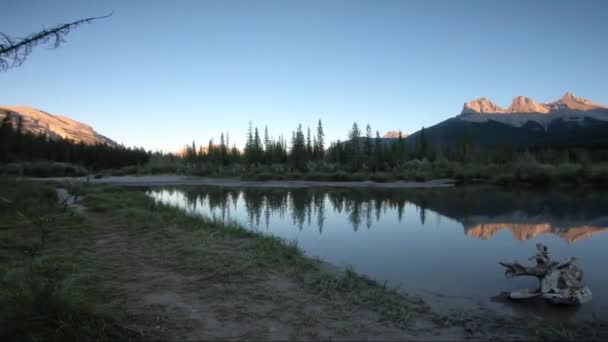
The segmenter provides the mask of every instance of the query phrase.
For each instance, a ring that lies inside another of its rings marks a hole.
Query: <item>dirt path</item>
[[[109,231],[95,237],[94,249],[112,277],[113,286],[127,295],[120,300],[132,318],[129,328],[141,332],[144,338],[165,338],[173,340],[426,340],[450,340],[467,338],[466,332],[462,327],[440,328],[426,316],[424,308],[420,307],[419,317],[412,317],[405,330],[389,322],[381,322],[380,314],[361,304],[356,304],[344,296],[326,298],[312,292],[296,280],[285,274],[243,269],[239,272],[219,275],[202,271],[194,274],[169,268],[176,260],[162,260],[145,251],[145,240],[152,237]],[[85,218],[95,226],[117,227],[117,223],[102,215],[87,213]],[[221,249],[238,249],[243,241],[222,241]],[[416,312],[416,307],[407,308]]]
[[[447,179],[440,179],[421,182],[415,182],[401,181],[381,183],[369,181],[351,181],[347,182],[325,181],[304,181],[296,180],[274,181],[242,181],[237,179],[193,177],[176,175],[154,175],[152,176],[132,176],[108,177],[97,179],[82,177],[30,178],[27,180],[50,181],[82,181],[89,182],[94,184],[99,183],[126,186],[147,186],[170,185],[207,185],[241,187],[258,187],[291,188],[328,187],[342,187],[359,188],[363,187],[380,188],[426,188],[449,187],[453,186],[453,180]]]

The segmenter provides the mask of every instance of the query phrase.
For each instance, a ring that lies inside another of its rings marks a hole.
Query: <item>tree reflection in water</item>
[[[307,227],[315,226],[322,235],[326,219],[326,210],[330,209],[336,214],[345,216],[356,233],[364,225],[368,230],[387,213],[396,214],[398,221],[402,223],[406,205],[416,207],[421,225],[426,223],[429,211],[435,214],[438,220],[445,216],[461,223],[467,236],[486,240],[502,230],[511,230],[515,239],[526,240],[541,234],[555,234],[570,244],[603,231],[608,231],[608,196],[606,192],[590,191],[556,191],[498,190],[494,188],[470,188],[407,190],[324,188],[292,189],[204,187],[150,189],[147,193],[163,202],[184,207],[188,212],[196,212],[202,209],[214,218],[225,222],[237,220],[238,205],[243,205],[247,224],[254,229],[264,227],[267,231],[274,216],[282,219],[289,217],[294,227],[301,231]]]

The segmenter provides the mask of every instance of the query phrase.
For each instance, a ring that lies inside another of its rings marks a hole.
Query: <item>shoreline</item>
[[[557,324],[537,318],[526,319],[511,317],[489,311],[443,311],[416,295],[410,295],[359,274],[352,269],[339,267],[303,253],[293,242],[251,231],[236,223],[223,223],[190,214],[170,205],[156,203],[142,192],[109,185],[74,182],[56,183],[49,179],[44,182],[17,181],[13,178],[4,180],[8,198],[15,207],[48,208],[43,212],[57,216],[56,228],[47,230],[47,246],[38,257],[69,261],[65,279],[83,279],[79,282],[61,282],[65,288],[57,294],[59,303],[71,303],[73,293],[94,294],[82,297],[83,308],[107,308],[111,316],[102,316],[93,311],[69,311],[82,308],[65,305],[59,313],[71,315],[81,321],[86,313],[105,330],[94,328],[83,336],[93,339],[173,339],[187,340],[218,339],[285,340],[303,336],[310,340],[356,340],[367,339],[390,340],[486,340],[490,339],[525,340],[532,338],[562,339],[566,337],[602,339],[606,332],[604,322],[565,322]],[[25,244],[23,226],[14,225],[22,233],[6,235],[10,242]],[[13,254],[14,270],[27,269],[28,260]],[[40,305],[30,313],[19,307],[6,309],[29,315],[39,315]],[[77,323],[66,328],[64,334],[81,334]],[[20,215],[7,215],[7,221],[21,222]],[[50,271],[58,264],[44,264]],[[37,336],[50,336],[41,329]],[[27,225],[34,234],[39,228]],[[43,271],[38,278],[25,279],[35,280],[49,273]]]
[[[453,187],[456,183],[451,179],[437,179],[423,182],[409,181],[380,182],[366,181],[323,181],[289,180],[251,181],[230,178],[221,178],[199,177],[176,175],[147,175],[143,176],[112,176],[103,178],[95,179],[88,177],[60,177],[38,178],[25,177],[19,179],[27,181],[49,181],[68,182],[75,181],[84,182],[92,184],[103,184],[133,187],[162,186],[196,185],[213,186],[240,187],[279,188],[303,188],[326,187],[365,188],[395,188],[399,189],[414,188],[438,188]]]

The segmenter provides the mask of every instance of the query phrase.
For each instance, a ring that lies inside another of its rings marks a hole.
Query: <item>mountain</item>
[[[74,140],[74,141],[92,145],[99,144],[106,144],[112,146],[117,146],[118,144],[112,140],[98,133],[90,126],[64,116],[54,115],[38,109],[24,106],[0,106],[0,122],[10,119],[13,127],[16,128],[21,119],[22,131],[36,134],[43,134],[52,139],[57,139],[61,138]]]
[[[383,136],[382,138],[389,139],[397,139],[399,136],[399,131],[387,131]],[[405,133],[401,133],[402,137],[403,138],[405,138],[409,135]]]
[[[601,105],[567,92],[562,98],[556,101],[547,103],[539,103],[529,97],[519,96],[514,98],[510,106],[506,109],[499,106],[486,98],[480,98],[465,103],[460,114],[430,127],[424,130],[429,143],[434,144],[450,145],[455,144],[462,140],[465,135],[474,143],[481,146],[491,146],[510,145],[523,147],[534,146],[592,147],[608,147],[608,106]],[[406,140],[407,146],[413,146],[419,141],[420,131],[409,136]]]

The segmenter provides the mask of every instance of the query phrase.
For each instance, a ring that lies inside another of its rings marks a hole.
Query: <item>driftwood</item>
[[[540,297],[548,300],[554,303],[565,304],[580,304],[588,301],[592,299],[592,294],[590,289],[582,283],[583,274],[582,271],[576,264],[574,258],[568,258],[562,262],[558,262],[551,259],[549,255],[548,248],[544,245],[539,243],[536,245],[538,254],[528,259],[537,261],[535,266],[525,266],[516,261],[512,262],[502,261],[498,263],[506,268],[505,273],[506,277],[510,278],[518,276],[533,276],[539,278],[540,286],[536,289],[526,289],[509,293],[509,298],[514,299],[524,299]]]

